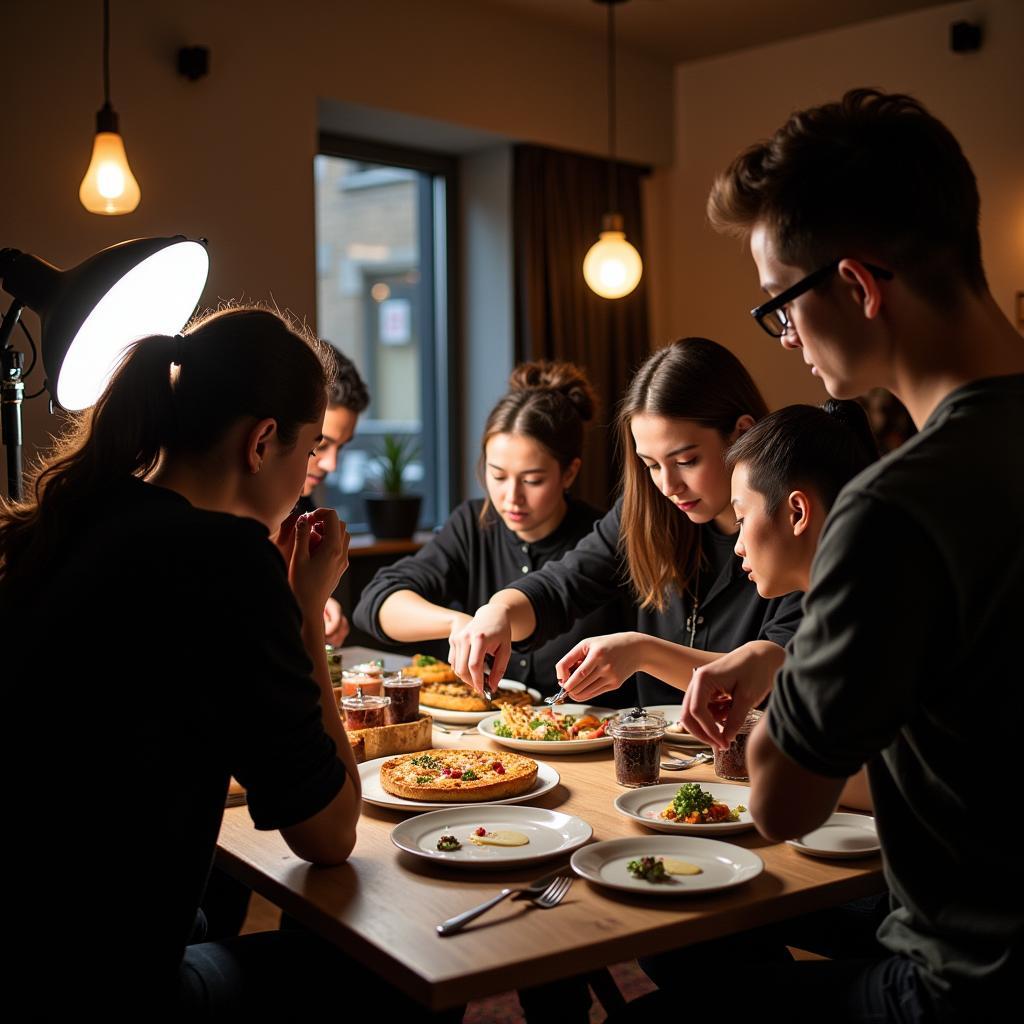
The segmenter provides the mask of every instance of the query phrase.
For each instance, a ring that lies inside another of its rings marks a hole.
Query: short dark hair
[[[891,267],[911,288],[934,306],[949,308],[964,282],[976,294],[986,288],[978,226],[980,201],[974,174],[954,135],[913,97],[862,88],[848,91],[840,101],[794,113],[772,137],[745,150],[714,183],[708,201],[708,216],[715,229],[746,237],[758,222],[767,225],[782,261],[809,270],[844,256],[856,256],[860,250]]]
[[[330,342],[325,342],[334,363],[334,373],[333,384],[329,393],[328,408],[346,408],[358,414],[363,412],[371,402],[369,392],[354,363]]]
[[[742,463],[747,469],[749,485],[764,497],[766,513],[773,516],[787,495],[796,489],[814,489],[828,512],[844,486],[878,457],[877,447],[864,410],[857,402],[830,399],[821,406],[792,405],[776,411],[758,422],[733,443],[726,454],[726,462],[732,468]]]

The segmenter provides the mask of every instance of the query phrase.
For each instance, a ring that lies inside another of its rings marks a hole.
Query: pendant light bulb
[[[79,193],[80,200],[88,212],[105,215],[116,215],[130,213],[138,206],[141,196],[139,185],[130,168],[122,138],[117,131],[98,130],[94,139],[91,161],[80,186]]]
[[[589,249],[583,262],[583,272],[586,283],[596,294],[609,299],[620,298],[630,293],[637,287],[642,275],[642,260],[637,250],[626,238],[620,218],[611,215],[606,217],[597,242]]]

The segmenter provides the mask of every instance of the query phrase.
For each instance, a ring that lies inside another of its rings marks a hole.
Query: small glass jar
[[[764,713],[756,708],[748,712],[744,722],[730,746],[723,750],[716,749],[714,753],[714,767],[716,775],[720,778],[731,781],[749,781],[749,776],[746,757],[746,748],[750,733]]]
[[[337,688],[341,686],[342,664],[343,653],[341,648],[337,648],[327,643],[325,647],[331,683],[333,687]]]
[[[363,696],[344,697],[341,703],[341,708],[346,729],[350,731],[362,729],[379,727],[386,724],[387,709],[390,705],[390,698],[378,696]]]
[[[355,696],[358,689],[365,695],[383,696],[383,684],[386,678],[396,678],[400,676],[399,672],[386,672],[381,665],[370,663],[364,663],[344,670],[341,674],[342,697]]]
[[[387,715],[387,725],[413,722],[419,720],[419,701],[421,681],[418,677],[405,676],[401,673],[386,673],[383,679],[384,695],[390,699]]]
[[[613,752],[617,784],[630,788],[635,788],[658,784],[660,777],[661,742],[665,732],[665,719],[663,715],[635,708],[631,713],[617,716],[609,725],[607,732],[613,739]]]

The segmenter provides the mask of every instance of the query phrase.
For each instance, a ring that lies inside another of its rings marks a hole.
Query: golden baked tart
[[[489,702],[480,694],[467,684],[458,679],[450,665],[428,656],[415,655],[412,664],[402,670],[403,674],[416,676],[421,679],[420,702],[421,706],[461,712],[484,712],[496,710],[503,704],[518,706],[530,706],[533,698],[524,690],[499,690],[493,702]]]
[[[494,801],[516,796],[530,790],[537,780],[538,764],[530,758],[510,752],[479,751],[456,749],[433,749],[420,753],[403,755],[386,761],[380,768],[380,784],[386,792],[404,799],[456,803]]]

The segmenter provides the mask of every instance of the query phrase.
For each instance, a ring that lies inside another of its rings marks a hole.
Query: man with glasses
[[[748,149],[715,181],[708,212],[716,228],[748,238],[767,302],[751,311],[764,330],[801,355],[832,396],[849,399],[881,385],[901,399],[921,433],[850,482],[834,505],[820,541],[802,621],[775,681],[768,712],[748,741],[752,812],[760,831],[775,841],[802,836],[830,817],[845,779],[867,764],[893,909],[878,931],[879,958],[744,967],[742,990],[731,989],[726,1003],[736,1016],[746,995],[755,1010],[774,994],[793,1020],[986,1020],[1007,1006],[1023,961],[1024,903],[1020,881],[1007,873],[1022,863],[1006,832],[1014,801],[999,796],[999,780],[1017,778],[1021,695],[1018,632],[1024,617],[1024,456],[1020,442],[1024,411],[1024,344],[989,293],[981,261],[978,194],[973,172],[951,133],[911,97],[861,89],[834,103],[795,114],[769,141]],[[723,690],[755,704],[773,688],[719,673],[712,686],[693,681],[684,710],[708,730],[716,728],[709,699]],[[963,760],[969,749],[985,753],[973,770]]]

